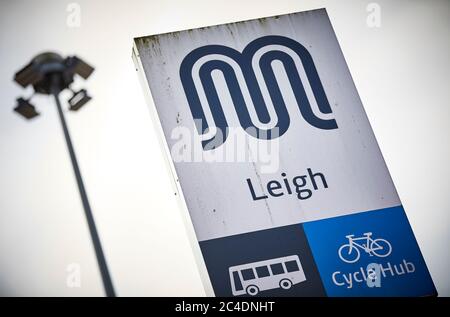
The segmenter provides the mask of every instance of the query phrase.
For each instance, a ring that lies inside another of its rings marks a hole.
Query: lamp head
[[[81,91],[76,92],[75,91],[73,95],[68,101],[69,105],[69,109],[72,111],[76,111],[78,110],[92,98],[86,93],[88,92],[84,89],[79,90]]]
[[[38,55],[32,59],[30,63],[25,66],[15,74],[14,80],[20,85],[25,88],[32,84],[35,92],[43,94],[52,94],[66,89],[73,82],[75,73],[87,80],[94,70],[94,68],[76,56],[70,56],[65,59],[58,54],[53,52],[46,52]]]
[[[35,108],[29,101],[22,98],[18,98],[17,101],[17,105],[14,109],[14,111],[15,111],[27,119],[31,119],[39,115]]]
[[[84,79],[88,78],[94,70],[94,68],[76,56],[69,56],[65,58],[58,54],[53,52],[45,52],[34,57],[30,62],[15,74],[14,79],[18,84],[25,88],[31,85],[36,93],[51,95],[57,95],[62,91],[70,87],[74,80],[75,73]],[[13,109],[26,118],[30,119],[39,115],[34,106],[28,101],[31,99],[17,98],[17,106]],[[77,92],[73,92],[73,96],[69,100],[69,109],[74,111],[78,110],[91,99],[84,88]]]

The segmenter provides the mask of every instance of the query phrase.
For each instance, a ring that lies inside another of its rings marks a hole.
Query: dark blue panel
[[[323,287],[303,230],[300,225],[292,225],[282,227],[237,235],[216,239],[199,242],[216,296],[232,296],[229,268],[238,265],[284,257],[297,255],[300,261],[306,280],[300,283],[294,285],[289,289],[276,288],[262,291],[257,295],[262,296],[324,296],[325,294]],[[256,264],[255,269],[262,266]],[[231,278],[235,277],[233,273]]]

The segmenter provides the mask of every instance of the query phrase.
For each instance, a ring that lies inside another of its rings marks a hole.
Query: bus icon
[[[293,285],[300,283],[306,280],[306,278],[298,256],[296,255],[289,256],[283,257],[229,267],[229,271],[232,293],[235,296],[247,294],[251,296],[256,296],[259,292],[272,289],[281,288],[286,290],[290,289]]]

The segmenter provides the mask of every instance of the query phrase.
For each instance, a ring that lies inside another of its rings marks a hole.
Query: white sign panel
[[[145,37],[135,39],[134,57],[146,90],[151,92],[157,125],[162,134],[182,204],[189,214],[208,274],[208,282],[217,296],[333,296],[434,295],[435,290],[380,151],[325,10],[312,11]]]

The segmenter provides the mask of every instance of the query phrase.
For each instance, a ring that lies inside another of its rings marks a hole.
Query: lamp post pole
[[[57,109],[71,161],[80,195],[86,218],[104,288],[106,296],[111,297],[115,297],[115,292],[95,223],[75,153],[59,97],[60,93],[65,89],[69,89],[74,80],[74,76],[78,75],[85,79],[89,77],[94,70],[94,68],[75,56],[70,56],[64,59],[58,54],[51,52],[47,52],[38,55],[28,64],[15,74],[14,80],[23,87],[33,86],[35,93],[50,95],[55,99]],[[30,102],[31,97],[27,99],[21,98],[17,99],[18,105],[14,110],[27,119],[33,118],[39,115],[34,106]],[[84,88],[77,92],[72,91],[74,95],[68,102],[70,110],[77,111],[86,103],[91,99]]]
[[[115,293],[114,289],[100,240],[96,227],[95,222],[84,185],[74,149],[72,143],[59,98],[59,91],[57,87],[52,93],[54,97],[66,142],[73,168],[79,191],[91,237],[95,252],[103,283],[106,295],[109,297],[115,297]]]

